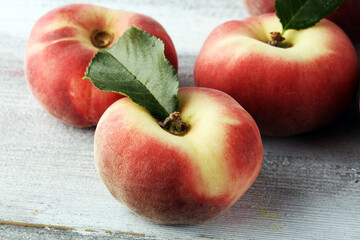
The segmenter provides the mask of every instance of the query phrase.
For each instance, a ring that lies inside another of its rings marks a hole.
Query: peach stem
[[[112,41],[113,43],[114,35],[110,33],[109,33],[106,31],[94,30],[90,38],[93,45],[97,48],[105,48],[111,45]]]
[[[165,130],[170,133],[178,136],[182,136],[186,134],[189,130],[190,126],[181,120],[181,114],[178,112],[172,112],[169,117],[166,118],[163,122],[161,121],[158,122],[161,127]]]
[[[276,47],[284,48],[288,48],[292,47],[292,44],[290,43],[285,43],[283,42],[285,39],[281,34],[280,32],[270,32],[271,40],[267,43],[270,45]]]

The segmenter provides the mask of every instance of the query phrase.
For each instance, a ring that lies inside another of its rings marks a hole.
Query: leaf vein
[[[148,91],[152,96],[156,96],[156,94],[153,94],[153,92],[149,90],[145,84],[134,74],[126,67],[119,61],[118,60],[115,56],[108,51],[102,51],[103,54],[106,54],[112,58],[120,65],[130,74],[136,79],[138,83],[140,83],[142,87]],[[167,111],[158,100],[159,99],[153,98],[157,101],[156,102],[167,115],[171,115]],[[125,94],[123,95],[125,95],[132,99],[132,97]]]

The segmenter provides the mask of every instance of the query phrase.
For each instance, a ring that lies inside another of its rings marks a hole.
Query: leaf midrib
[[[292,4],[291,7],[291,11],[293,16],[292,17],[288,22],[284,28],[283,30],[283,34],[287,29],[288,27],[296,16],[301,12],[304,8],[311,0],[307,0],[297,12],[294,16],[293,13],[292,8]],[[290,3],[291,4],[291,0]],[[301,2],[300,3],[301,5]]]

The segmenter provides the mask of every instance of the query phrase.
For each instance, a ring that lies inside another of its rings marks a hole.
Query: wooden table
[[[0,239],[145,239],[360,239],[360,121],[357,102],[338,120],[326,127],[313,132],[293,137],[281,138],[263,137],[264,159],[261,173],[253,186],[238,202],[222,216],[201,224],[185,226],[159,225],[142,219],[117,202],[108,192],[96,173],[93,161],[93,142],[94,128],[80,129],[67,126],[46,113],[34,99],[26,83],[23,64],[26,41],[32,26],[41,15],[58,6],[78,1],[55,0],[51,1],[0,0],[0,7],[0,205]],[[173,40],[179,55],[179,73],[181,86],[193,86],[193,68],[196,57],[204,40],[213,28],[224,21],[243,18],[247,16],[240,1],[190,0],[124,0],[120,1],[106,0],[100,4],[107,7],[138,12],[152,16],[164,26]],[[87,1],[97,4],[101,1]]]

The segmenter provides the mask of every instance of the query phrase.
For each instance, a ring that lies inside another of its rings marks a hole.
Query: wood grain
[[[43,14],[53,8],[71,2],[66,0],[47,1],[43,0],[33,1],[12,0],[0,2],[0,106],[0,239],[19,239],[25,237],[29,239],[86,239],[91,238],[120,239],[360,239],[360,121],[357,102],[338,120],[326,127],[307,134],[285,138],[275,138],[263,137],[264,149],[264,161],[260,175],[249,191],[224,215],[202,224],[187,226],[158,225],[142,219],[117,202],[107,191],[97,175],[93,162],[93,142],[94,128],[76,129],[63,124],[46,113],[34,99],[26,83],[23,66],[23,58],[27,37],[33,24]],[[101,1],[102,6],[140,12],[154,17],[165,27],[173,40],[179,56],[179,74],[182,86],[193,86],[193,68],[196,57],[205,38],[215,26],[227,20],[247,17],[239,1],[198,1],[132,0],[114,1]]]

